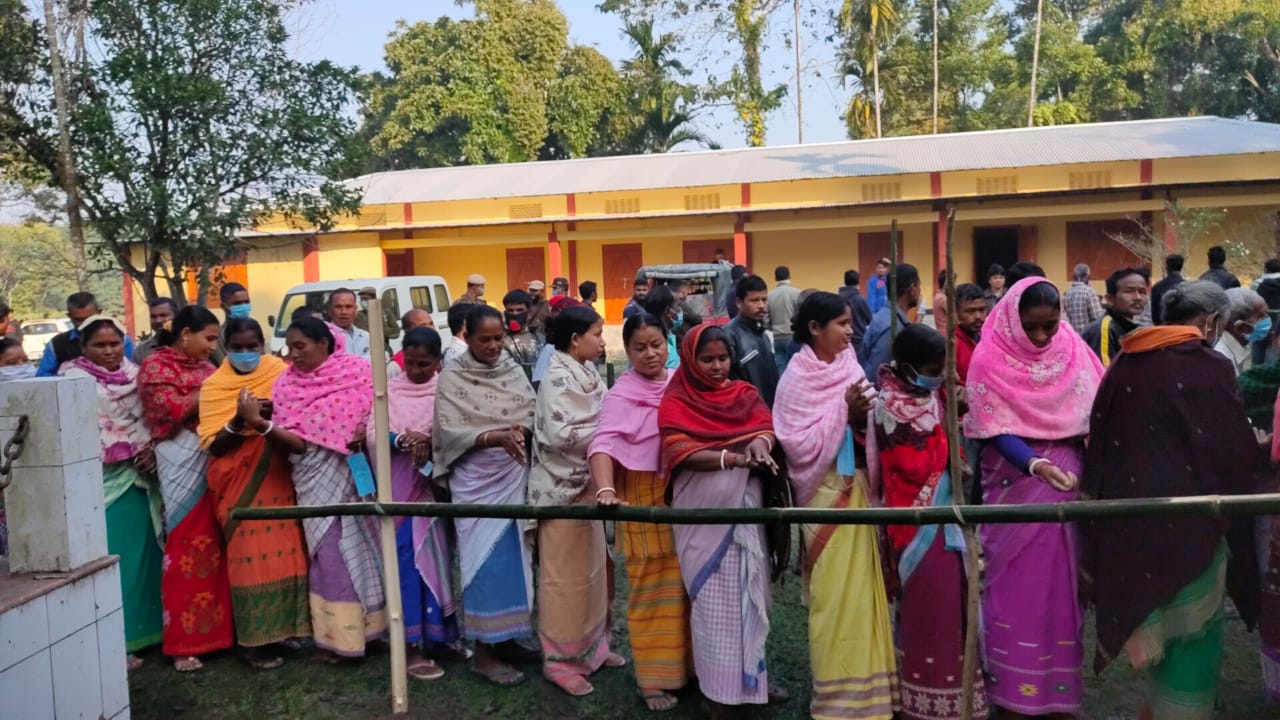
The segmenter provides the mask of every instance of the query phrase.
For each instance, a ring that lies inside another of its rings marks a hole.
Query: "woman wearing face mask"
[[[674,370],[680,366],[681,358],[677,348],[676,332],[682,327],[684,320],[681,305],[677,297],[668,286],[661,285],[651,289],[643,301],[644,311],[661,320],[666,330],[668,349],[666,364],[667,370]]]
[[[124,353],[125,330],[113,319],[95,315],[86,320],[80,331],[83,355],[64,364],[58,374],[67,377],[89,377],[95,382],[105,497],[108,552],[119,557],[128,669],[140,668],[143,662],[134,653],[161,642],[162,632],[161,580],[163,527],[160,491],[155,478],[155,461],[137,382],[139,369]]]
[[[22,346],[21,342],[15,339],[0,337],[0,381],[29,379],[36,376],[36,368],[30,362]]]
[[[1054,503],[1076,499],[1090,409],[1102,372],[1100,360],[1072,329],[1061,327],[1061,298],[1057,288],[1042,277],[1030,277],[1017,282],[994,307],[972,359],[966,388],[969,410],[964,419],[965,436],[986,441],[981,456],[983,504]],[[986,554],[986,587],[982,598],[987,697],[1002,717],[1077,714],[1082,700],[1083,614],[1076,593],[1077,541],[1074,527],[1067,523],[983,525],[980,538]]]
[[[265,417],[262,402],[239,403],[246,425],[289,454],[298,505],[322,505],[354,502],[358,497],[356,472],[370,470],[362,455],[356,455],[364,441],[366,421],[373,404],[371,368],[367,360],[347,353],[344,332],[313,317],[292,322],[286,333],[291,366],[277,377],[272,388],[272,417]],[[365,655],[367,641],[383,637],[388,623],[375,524],[368,518],[346,517],[305,518],[302,523],[309,556],[308,576],[312,634],[321,660],[332,663]]]
[[[406,640],[410,647],[407,669],[410,676],[422,680],[439,679],[445,672],[428,651],[438,657],[465,658],[469,656],[461,644],[452,587],[451,552],[445,518],[409,517],[395,519],[398,561]],[[394,502],[436,502],[445,500],[432,483],[431,441],[442,348],[440,335],[433,328],[416,328],[406,333],[403,340],[404,372],[388,381],[387,393],[390,430],[392,494]],[[374,420],[371,415],[365,427],[370,455],[376,457]]]
[[[200,393],[200,421],[197,430],[201,444],[210,455],[208,482],[216,516],[225,537],[237,644],[243,649],[242,656],[255,669],[269,669],[282,665],[283,659],[270,646],[290,639],[311,636],[307,556],[300,520],[231,520],[230,513],[235,508],[292,506],[297,503],[287,453],[274,446],[248,421],[255,413],[270,420],[273,383],[288,368],[283,361],[273,355],[264,355],[265,341],[261,326],[251,318],[233,317],[226,322],[221,336],[228,355],[219,369],[203,383]]]
[[[851,346],[852,316],[849,305],[834,293],[814,292],[801,303],[792,324],[794,338],[802,347],[789,363],[777,389],[774,420],[778,438],[787,456],[796,505],[826,509],[867,508],[871,494],[864,458],[855,457],[856,436],[861,438],[866,431],[872,391]],[[806,551],[804,592],[809,601],[809,643],[814,687],[810,711],[813,718],[890,718],[895,710],[897,675],[888,605],[883,582],[876,528],[867,525],[802,525]]]
[[[667,333],[661,321],[643,311],[624,322],[623,339],[630,367],[605,395],[600,414],[600,423],[588,452],[594,485],[605,503],[609,500],[606,488],[615,488],[619,502],[640,506],[663,506],[667,482],[659,473],[661,448],[657,420],[658,407],[672,375],[666,368]],[[674,709],[678,699],[667,691],[682,689],[689,681],[689,602],[683,585],[671,525],[626,522],[617,524],[617,544],[625,559],[629,587],[627,623],[640,697],[651,712]]]
[[[886,531],[894,578],[890,585],[897,601],[897,644],[901,659],[902,717],[917,720],[941,720],[960,717],[960,708],[950,702],[964,692],[962,660],[964,652],[966,591],[963,538],[957,526],[889,526]],[[893,342],[893,363],[880,368],[879,395],[875,403],[873,476],[882,483],[886,507],[918,508],[952,505],[953,484],[949,472],[949,441],[945,426],[945,409],[941,394],[946,346],[942,334],[919,323],[905,327]],[[970,679],[974,689],[974,717],[986,717],[986,694],[980,672]]]
[[[1247,420],[1230,362],[1210,348],[1222,337],[1229,307],[1228,294],[1211,281],[1179,284],[1162,298],[1164,325],[1135,331],[1122,340],[1122,353],[1110,367],[1095,400],[1082,487],[1091,499],[1105,500],[1252,493],[1260,460],[1266,462]],[[1185,516],[1082,523],[1082,596],[1094,604],[1097,617],[1098,649],[1094,665],[1099,672],[1123,651],[1133,666],[1147,671],[1152,687],[1143,717],[1212,718],[1223,653],[1223,605],[1228,594],[1249,626],[1257,615],[1255,548],[1250,520]]]
[[[233,644],[232,613],[221,527],[216,520],[212,498],[206,491],[208,457],[194,431],[198,423],[200,385],[216,371],[208,359],[218,340],[219,320],[204,307],[187,306],[176,315],[169,328],[157,332],[159,347],[143,362],[137,379],[149,430],[156,443],[155,448],[167,533],[162,584],[165,621],[163,647],[165,654],[175,658],[175,668],[182,673],[202,668],[198,655],[228,648]]]
[[[1232,288],[1226,291],[1228,306],[1225,312],[1224,332],[1214,345],[1214,349],[1230,359],[1237,375],[1252,367],[1252,344],[1269,340],[1272,323],[1266,303],[1258,293],[1248,288]]]

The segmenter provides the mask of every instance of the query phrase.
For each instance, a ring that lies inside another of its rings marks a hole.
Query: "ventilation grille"
[[[387,216],[385,210],[384,212],[366,213],[362,213],[357,217],[356,222],[357,227],[385,226],[387,222]]]
[[[720,193],[707,193],[705,194],[690,194],[684,196],[684,207],[686,211],[692,211],[715,210],[720,208]]]
[[[979,195],[994,195],[1013,194],[1018,192],[1017,175],[1007,175],[1005,176],[999,176],[979,177],[976,182],[976,193]]]
[[[876,202],[881,201],[896,200],[901,198],[901,185],[897,182],[886,182],[882,183],[865,183],[861,184],[862,202]]]
[[[522,219],[541,218],[543,215],[543,206],[539,203],[531,203],[527,204],[514,204],[509,206],[509,217],[512,219]]]
[[[640,203],[639,198],[621,198],[623,199],[606,200],[605,205],[605,214],[634,214],[640,212]]]
[[[1087,189],[1108,188],[1112,186],[1111,171],[1088,171],[1086,172],[1073,172],[1069,173],[1069,185],[1070,189]]]

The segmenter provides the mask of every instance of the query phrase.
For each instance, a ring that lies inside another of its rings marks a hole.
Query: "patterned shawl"
[[[695,359],[698,340],[711,325],[699,325],[688,331],[680,344],[680,364],[659,406],[658,421],[662,444],[662,468],[668,476],[689,456],[701,450],[734,449],[761,435],[773,432],[772,415],[755,387],[746,382],[729,379],[718,385],[698,369]]]
[[[1089,427],[1089,414],[1103,370],[1098,358],[1068,323],[1063,322],[1047,347],[1038,348],[1030,341],[1021,325],[1019,305],[1023,293],[1032,285],[1049,282],[1043,278],[1030,276],[1015,284],[996,305],[985,323],[981,340],[974,352],[967,380],[969,411],[963,420],[966,437],[983,439],[1009,433],[1028,439],[1056,440],[1087,435]]]
[[[289,430],[310,443],[324,447],[345,455],[351,454],[348,448],[358,426],[365,423],[373,403],[372,372],[368,362],[357,356],[346,354],[342,343],[336,343],[334,353],[313,371],[304,372],[292,367],[278,377],[273,388],[274,422],[282,428]]]
[[[185,427],[194,428],[194,423],[180,421],[187,410],[198,402],[201,384],[217,370],[208,360],[193,358],[170,347],[159,347],[143,362],[138,375],[138,386],[143,402],[148,429],[157,441],[169,440]]]
[[[885,505],[889,507],[927,507],[933,504],[933,496],[941,478],[948,467],[949,447],[944,424],[943,405],[938,392],[928,392],[908,384],[899,378],[888,365],[879,369],[880,394],[873,409],[875,441],[877,450],[876,471],[883,487]],[[917,534],[917,526],[888,526],[887,533],[895,548],[905,547]]]
[[[472,449],[477,438],[485,432],[505,429],[515,426],[532,429],[535,409],[535,397],[531,383],[522,368],[504,351],[493,365],[479,362],[465,346],[459,352],[450,352],[440,377],[436,400],[433,440],[434,472],[437,478],[447,475],[455,463]]]
[[[564,352],[557,352],[553,357],[537,394],[533,439],[533,465],[529,480],[529,504],[543,506],[572,504],[591,480],[587,459],[587,451],[598,424],[605,387],[593,363],[582,364]]]
[[[59,369],[59,374],[66,377],[90,377],[96,382],[97,396],[97,408],[103,464],[111,464],[133,458],[150,443],[151,437],[143,420],[144,410],[137,382],[139,367],[126,357],[117,371],[109,371],[82,356],[66,363]]]
[[[207,450],[217,435],[236,415],[239,393],[245,387],[256,397],[262,399],[272,399],[274,383],[288,368],[284,361],[272,355],[263,355],[258,366],[252,373],[240,374],[231,367],[229,361],[225,360],[218,370],[204,382],[199,395],[200,413],[197,431],[202,449]]]
[[[661,380],[649,380],[631,369],[622,375],[604,397],[600,413],[599,425],[588,452],[588,456],[598,453],[606,454],[627,469],[638,472],[655,472],[660,468],[661,448],[657,419],[658,407],[673,375],[668,372]]]
[[[864,379],[865,374],[851,346],[845,349],[829,364],[820,360],[810,346],[804,344],[789,363],[779,383],[775,399],[773,420],[778,441],[786,453],[790,475],[799,505],[807,505],[833,464],[845,439],[849,416],[845,396],[847,388]]]

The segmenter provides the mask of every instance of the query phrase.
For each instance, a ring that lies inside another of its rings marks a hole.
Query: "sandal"
[[[177,672],[184,673],[194,672],[203,668],[202,662],[196,656],[189,656],[187,657],[175,659],[174,663],[174,667]]]
[[[660,689],[650,689],[640,688],[636,691],[650,712],[664,712],[669,711],[676,707],[678,703],[677,697]]]
[[[474,655],[473,651],[460,641],[444,644],[435,644],[428,648],[427,654],[434,659],[441,662],[460,662],[470,660]]]
[[[284,659],[278,655],[274,655],[262,648],[253,648],[251,649],[246,649],[242,656],[245,662],[251,667],[257,670],[267,670],[279,668],[284,664]]]
[[[407,674],[413,678],[426,681],[435,680],[441,678],[445,675],[445,671],[433,660],[429,658],[419,656],[411,660],[407,667]]]
[[[790,694],[783,686],[770,683],[768,689],[767,695],[769,704],[783,704],[790,700]]]
[[[485,669],[472,662],[469,667],[471,672],[500,687],[512,687],[521,683],[526,679],[525,674],[508,665],[501,663]]]
[[[554,678],[544,673],[548,680],[572,697],[582,697],[590,694],[594,692],[594,688],[588,680],[583,675],[569,675],[568,677],[561,679]]]
[[[330,665],[338,665],[343,663],[344,658],[326,650],[317,649],[312,658],[313,661]]]
[[[616,653],[609,653],[609,654],[603,663],[603,667],[608,668],[621,668],[627,666],[627,661],[625,657]]]
[[[135,671],[139,669],[144,665],[144,661],[139,657],[133,654],[129,654],[127,657],[127,671]]]

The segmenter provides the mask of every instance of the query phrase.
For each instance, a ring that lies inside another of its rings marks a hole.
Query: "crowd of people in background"
[[[1099,299],[1084,263],[1062,291],[1031,261],[990,267],[983,284],[957,283],[949,306],[941,271],[929,313],[919,270],[881,259],[863,288],[858,270],[846,271],[839,292],[795,288],[785,265],[768,281],[735,266],[724,324],[698,318],[686,281],[637,275],[621,328],[626,367],[610,388],[597,367],[606,351],[597,284],[530,280],[489,306],[484,275],[473,274],[438,331],[430,313],[413,308],[401,318],[402,349],[370,348],[366,289],[334,289],[323,308],[301,306],[288,321],[283,358],[269,353],[245,286],[226,282],[219,295],[224,317],[161,297],[148,303],[152,336],[138,343],[85,292],[67,298],[72,330],[54,337],[35,367],[12,337],[0,338],[0,379],[58,375],[90,378],[97,390],[109,551],[120,558],[130,669],[156,644],[181,673],[202,669],[201,656],[234,647],[254,669],[274,668],[306,638],[330,664],[362,657],[387,634],[387,593],[401,593],[411,677],[432,681],[455,661],[500,687],[525,681],[520,663],[540,662],[545,679],[573,697],[592,693],[595,672],[632,664],[640,698],[650,711],[668,711],[695,678],[712,717],[733,717],[742,706],[784,701],[788,693],[768,672],[771,588],[791,560],[790,533],[771,526],[618,523],[616,551],[628,577],[629,659],[611,641],[613,559],[601,520],[396,519],[400,588],[384,587],[374,523],[359,517],[240,521],[234,508],[350,503],[373,493],[373,363],[387,363],[393,500],[399,502],[743,508],[795,505],[814,508],[927,507],[953,503],[1013,504],[1275,491],[1280,363],[1272,317],[1280,308],[1280,260],[1270,260],[1255,289],[1242,288],[1216,247],[1200,280],[1182,279],[1183,257],[1170,255],[1154,288],[1145,267],[1110,272]],[[1280,701],[1280,522],[1178,518],[982,526],[981,669],[963,674],[967,595],[964,539],[958,526],[803,525],[800,548],[815,718],[957,718],[967,688],[982,715],[1079,717],[1084,694],[1084,613],[1097,615],[1097,671],[1123,654],[1152,681],[1145,712],[1154,718],[1211,718],[1221,669],[1227,597],[1245,623],[1261,622],[1263,677],[1273,698]],[[958,405],[966,472],[951,475],[946,404]],[[945,394],[946,332],[954,332],[957,393]]]

